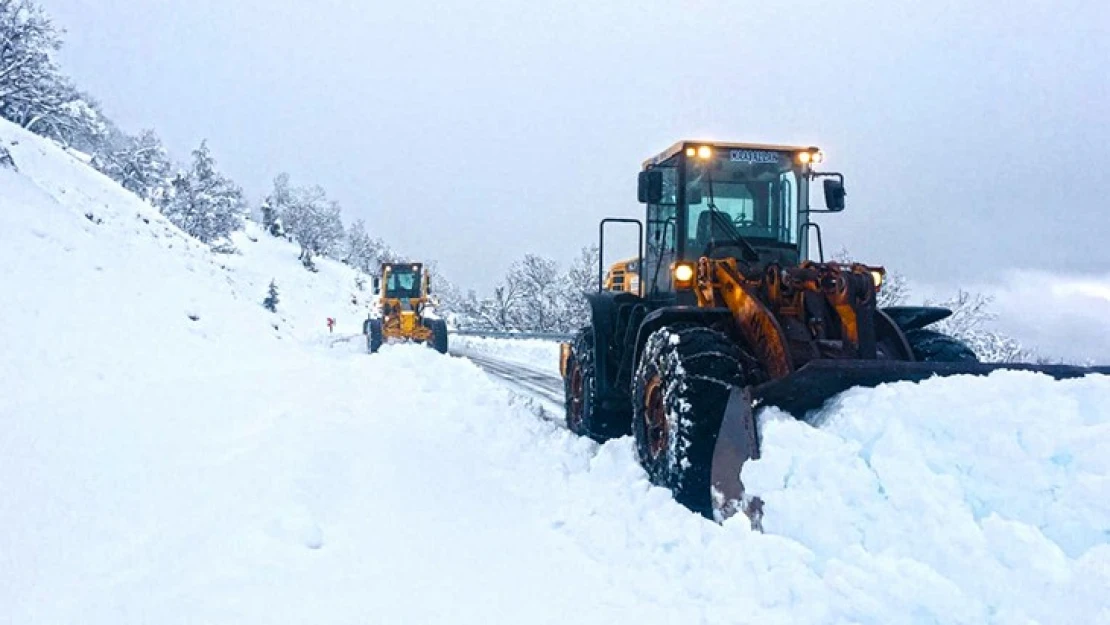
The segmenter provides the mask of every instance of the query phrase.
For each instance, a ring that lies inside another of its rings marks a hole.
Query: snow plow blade
[[[1110,374],[1110,366],[1090,367],[1012,363],[989,363],[961,362],[955,363],[866,360],[815,360],[805,365],[790,375],[755,387],[752,394],[756,407],[775,406],[802,420],[810,421],[810,411],[820,408],[827,400],[842,392],[854,387],[872,388],[884,383],[904,381],[921,381],[929,378],[959,375],[972,375],[983,376],[1001,370],[1028,371],[1048,375],[1056,379],[1076,378],[1091,374]]]
[[[740,470],[744,461],[759,458],[757,426],[754,414],[761,407],[774,406],[812,425],[820,408],[831,398],[851,388],[859,387],[872,388],[881,384],[903,381],[920,381],[934,377],[961,375],[983,376],[999,370],[1027,371],[1044,374],[1059,380],[1094,374],[1110,375],[1110,366],[1087,367],[1064,365],[1045,365],[1018,363],[987,363],[965,362],[952,363],[867,360],[814,360],[785,377],[747,389],[735,389],[725,410],[713,453],[711,471],[713,514],[718,523],[740,512],[748,516],[754,529],[761,529],[762,503],[759,498],[746,495],[740,479]]]

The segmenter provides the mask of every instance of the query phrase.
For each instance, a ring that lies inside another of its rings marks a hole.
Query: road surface
[[[561,417],[564,411],[564,394],[563,381],[558,375],[515,362],[501,360],[482,354],[467,350],[452,350],[451,354],[467,358],[501,383],[522,394],[541,402],[547,410]]]

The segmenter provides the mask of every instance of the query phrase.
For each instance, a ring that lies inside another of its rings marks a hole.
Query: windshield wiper
[[[748,261],[758,261],[760,257],[758,252],[751,246],[739,232],[730,218],[716,207],[713,189],[712,175],[707,167],[705,173],[708,185],[708,199],[707,206],[710,210],[711,218],[728,232],[731,238],[724,243],[738,243]],[[706,257],[716,245],[715,228],[710,228],[709,241],[702,255]]]

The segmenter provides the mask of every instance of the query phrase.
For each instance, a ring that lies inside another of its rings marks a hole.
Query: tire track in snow
[[[468,351],[459,351],[452,354],[468,359],[488,374],[510,387],[540,402],[554,414],[561,414],[564,408],[564,392],[562,379],[555,375],[514,362],[502,361]],[[550,420],[562,423],[562,419],[551,418]]]

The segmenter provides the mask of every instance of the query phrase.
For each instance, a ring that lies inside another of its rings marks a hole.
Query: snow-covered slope
[[[11,148],[20,172],[0,168],[0,386],[0,622],[25,623],[676,623],[1110,623],[1110,463],[1110,380],[1100,377],[1059,383],[1028,374],[999,373],[986,380],[951,379],[849,392],[825,412],[828,423],[820,431],[771,413],[764,416],[764,459],[747,467],[744,478],[767,501],[766,534],[752,533],[741,518],[719,526],[691,515],[644,479],[628,438],[597,447],[542,419],[464,359],[413,346],[389,346],[369,357],[358,341],[332,343],[323,323],[331,315],[355,333],[363,311],[349,300],[355,276],[339,264],[321,262],[319,275],[302,270],[291,247],[261,236],[239,239],[242,256],[215,255],[178,233],[151,210],[59,149],[0,122],[0,141]],[[272,277],[283,293],[278,316],[259,305]]]

